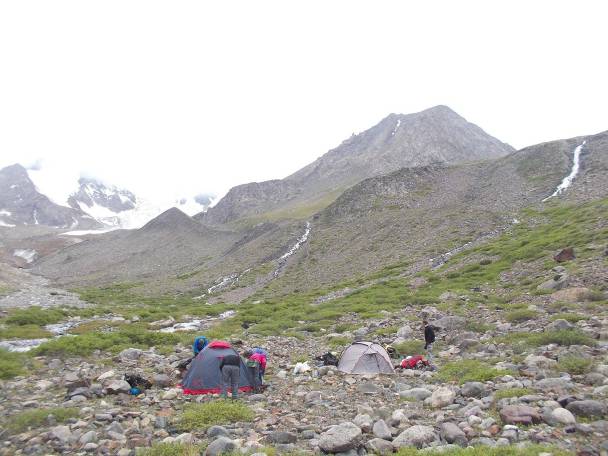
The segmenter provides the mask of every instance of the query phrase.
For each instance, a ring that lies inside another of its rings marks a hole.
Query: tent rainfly
[[[338,370],[345,373],[354,374],[394,374],[394,369],[390,358],[387,352],[381,345],[370,342],[355,342],[343,351],[338,366]]]

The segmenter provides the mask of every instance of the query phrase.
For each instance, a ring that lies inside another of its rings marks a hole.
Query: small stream
[[[544,202],[554,197],[559,195],[567,189],[572,183],[574,179],[578,173],[580,166],[580,155],[587,141],[583,141],[583,143],[577,146],[574,151],[573,158],[573,162],[570,174],[564,178],[560,184],[556,189],[553,194],[546,198],[542,200]]]

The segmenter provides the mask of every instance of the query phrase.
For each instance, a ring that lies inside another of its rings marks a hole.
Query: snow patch
[[[11,216],[12,214],[11,212],[5,209],[1,209],[3,210],[0,210],[0,216]]]
[[[397,123],[393,130],[391,134],[391,136],[394,136],[396,132],[400,126],[401,122],[401,119],[399,119],[398,118]]]
[[[553,194],[546,198],[541,201],[545,202],[551,198],[559,195],[567,189],[572,183],[574,179],[578,173],[580,165],[580,155],[582,150],[586,143],[584,140],[583,143],[577,146],[574,151],[573,163],[571,171],[569,175],[564,178],[560,184],[556,189]]]
[[[32,263],[37,255],[37,251],[32,249],[18,249],[13,252],[14,257],[15,256],[23,259],[28,263]]]
[[[119,228],[113,227],[115,228],[110,228],[103,230],[77,230],[60,233],[60,235],[77,236],[81,236],[91,234],[102,234],[110,232],[115,230]]]
[[[11,228],[17,226],[13,224],[10,224],[6,223],[1,220],[0,221],[0,227],[6,227]]]

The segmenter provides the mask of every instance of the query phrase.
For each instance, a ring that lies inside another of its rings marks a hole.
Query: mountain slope
[[[404,168],[391,174],[368,179],[344,192],[334,203],[317,215],[313,221],[313,231],[308,249],[286,272],[282,285],[288,290],[316,287],[376,271],[387,265],[403,262],[413,264],[421,260],[426,261],[470,241],[496,233],[513,224],[522,209],[557,204],[561,201],[591,201],[608,196],[606,172],[608,165],[608,133],[602,133],[590,137],[556,141],[526,148],[503,158],[480,163],[445,167],[438,165],[409,169]],[[570,188],[557,198],[542,202],[571,170],[573,149],[587,139],[581,159],[581,170]]]
[[[338,196],[337,190],[343,190],[366,178],[388,173],[404,167],[416,167],[436,163],[453,164],[491,159],[503,156],[514,151],[511,147],[490,136],[477,126],[468,122],[446,106],[438,106],[418,113],[403,115],[391,114],[375,126],[350,138],[309,165],[284,179],[243,185],[234,188],[214,207],[205,214],[198,217],[206,223],[215,224],[227,223],[243,217],[250,217],[279,209],[288,214],[300,212],[307,213],[306,208],[320,209]],[[297,212],[293,207],[305,209]]]
[[[80,210],[59,205],[54,203],[47,197],[39,192],[29,177],[25,168],[20,165],[17,164],[0,169],[0,226],[21,225],[42,225],[60,228],[71,228],[88,229],[100,227],[100,224]]]

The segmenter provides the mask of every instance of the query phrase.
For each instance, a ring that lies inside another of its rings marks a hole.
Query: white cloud
[[[80,170],[143,194],[178,196],[206,191],[223,192],[236,183],[284,177],[334,147],[354,131],[366,129],[391,112],[412,112],[445,103],[492,134],[517,147],[548,140],[597,132],[608,128],[607,62],[603,57],[608,34],[604,23],[608,10],[603,2],[515,1],[501,3],[484,1],[422,2],[334,0],[297,2],[269,1],[197,2],[119,1],[3,2],[0,6],[0,126],[0,166],[42,158],[65,171]]]

